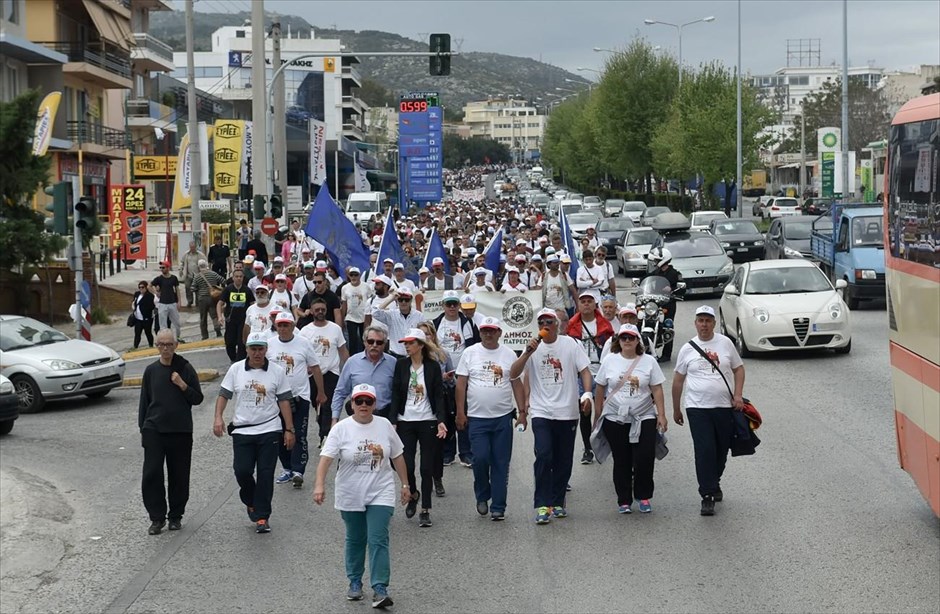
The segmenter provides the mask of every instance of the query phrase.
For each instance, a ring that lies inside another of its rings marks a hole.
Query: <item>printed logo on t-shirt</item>
[[[267,394],[266,386],[263,383],[256,380],[251,380],[245,384],[245,391],[249,393],[245,398],[252,399],[255,406],[260,405],[264,400]]]
[[[368,471],[373,471],[380,467],[384,457],[384,450],[381,445],[368,439],[363,439],[357,446],[357,450],[353,457],[353,462],[355,466],[362,467],[368,466]]]
[[[449,329],[445,334],[448,344],[447,349],[453,352],[459,351],[464,342],[463,338],[456,329]]]
[[[423,401],[425,397],[425,389],[423,384],[418,382],[418,373],[414,371],[411,372],[408,390],[409,401],[413,404],[417,405]]]
[[[544,384],[550,384],[561,383],[563,374],[563,367],[560,359],[551,354],[547,354],[541,361],[538,366],[538,374],[540,381]]]
[[[327,356],[331,348],[331,344],[330,339],[322,336],[313,337],[312,341],[315,347],[319,348],[319,352],[321,356]]]
[[[488,361],[485,365],[485,369],[491,370],[493,376],[492,381],[492,385],[495,387],[499,386],[502,382],[504,377],[504,372],[503,367],[499,365]]]
[[[705,352],[706,356],[710,359],[711,363],[712,372],[716,372],[717,368],[716,367],[720,365],[719,357],[717,353],[710,349],[706,349]]]
[[[640,381],[638,377],[631,374],[627,379],[629,386],[629,395],[633,397],[635,393],[639,388]]]
[[[230,292],[229,297],[229,305],[232,307],[244,307],[247,302],[247,294],[243,292]]]
[[[291,375],[293,371],[295,366],[294,357],[286,352],[280,352],[275,356],[274,361],[282,365],[285,369],[287,375]]]

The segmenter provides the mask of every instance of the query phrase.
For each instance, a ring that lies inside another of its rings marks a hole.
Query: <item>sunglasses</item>
[[[401,297],[396,300],[401,303],[410,303],[412,299],[409,297]]]
[[[354,405],[359,406],[372,406],[375,404],[375,400],[371,398],[367,397],[358,397],[353,400]]]
[[[556,324],[557,320],[555,319],[550,318],[547,318],[543,319],[538,319],[536,323],[540,326],[550,326]]]
[[[287,322],[280,322],[275,324],[278,327],[287,327],[291,325],[291,323]]]
[[[385,341],[384,340],[368,339],[364,342],[368,345],[374,345],[378,346],[380,345],[384,345]]]
[[[622,341],[637,341],[639,338],[636,336],[627,334],[625,335],[620,335],[619,338]]]
[[[349,276],[352,277],[358,277],[361,275],[358,273],[350,273]]]

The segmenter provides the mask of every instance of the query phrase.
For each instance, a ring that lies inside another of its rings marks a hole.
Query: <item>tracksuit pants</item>
[[[720,481],[724,471],[734,431],[733,408],[687,408],[690,430],[693,441],[696,472],[700,496],[713,495],[720,490]]]
[[[270,518],[273,493],[274,474],[278,458],[278,451],[284,434],[279,430],[256,435],[241,435],[236,433],[232,435],[234,456],[233,467],[235,476],[240,488],[239,495],[241,500],[246,506],[254,508],[253,521]]]
[[[564,507],[567,486],[572,472],[574,447],[578,424],[578,419],[566,420],[557,420],[535,417],[530,421],[534,439],[535,453],[534,472],[535,482],[534,507]]]
[[[331,372],[323,372],[324,392],[327,398],[326,402],[319,408],[318,413],[315,409],[315,415],[318,422],[318,435],[323,440],[328,434],[331,428],[332,416],[331,406],[336,387],[339,379],[339,375]],[[311,399],[314,400],[318,393],[318,389],[314,380],[310,377]]]
[[[157,306],[158,317],[160,328],[164,328],[168,329],[172,326],[178,338],[181,336],[181,324],[178,303],[169,303],[171,304],[158,303]]]
[[[295,429],[295,443],[292,449],[288,450],[284,445],[282,437],[279,446],[279,457],[282,467],[287,471],[292,471],[303,475],[309,459],[307,435],[309,420],[310,401],[296,396],[291,402],[292,416],[292,423]]]
[[[363,351],[364,347],[363,337],[364,331],[364,323],[346,320],[345,323],[347,335],[347,346],[350,356]]]
[[[503,416],[495,418],[485,418],[469,417],[467,429],[473,453],[474,491],[476,502],[493,500],[490,506],[491,512],[505,512],[507,496],[509,468],[511,458],[513,438],[513,414],[511,412]]]
[[[609,444],[613,461],[613,480],[619,505],[631,505],[633,500],[643,500],[652,498],[654,490],[653,478],[655,459],[655,451],[657,436],[655,419],[648,419],[641,422],[639,439],[637,443],[629,443],[630,423],[618,423],[605,418],[602,427],[603,433]]]
[[[141,440],[144,453],[141,488],[144,504],[151,521],[162,521],[167,518],[180,519],[184,515],[189,496],[189,489],[192,449],[192,433],[161,433],[155,430],[147,429],[141,431]],[[164,463],[167,470],[167,488],[164,487]]]
[[[418,492],[415,476],[416,458],[419,445],[421,457],[420,464],[420,476],[421,480],[420,489],[421,498],[420,509],[431,509],[432,505],[433,474],[434,462],[439,444],[437,437],[437,422],[433,420],[411,421],[398,420],[397,425],[397,432],[403,444],[405,460],[410,487],[412,494]]]
[[[392,506],[378,505],[367,505],[365,511],[341,511],[341,516],[345,524],[346,531],[345,552],[345,565],[347,577],[350,582],[357,581],[361,582],[365,569],[365,560],[367,547],[369,555],[370,586],[382,585],[388,586],[390,579],[389,524],[394,510]]]
[[[248,356],[244,342],[243,332],[245,323],[244,317],[238,319],[230,317],[226,321],[224,333],[224,337],[227,355],[232,363],[236,362],[244,359]]]

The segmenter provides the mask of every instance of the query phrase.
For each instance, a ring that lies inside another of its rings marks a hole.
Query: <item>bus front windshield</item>
[[[938,147],[940,143],[940,119],[930,119],[892,126],[889,145],[890,175],[889,185],[888,214],[889,224],[888,233],[890,253],[895,257],[940,268],[940,174],[938,170]]]

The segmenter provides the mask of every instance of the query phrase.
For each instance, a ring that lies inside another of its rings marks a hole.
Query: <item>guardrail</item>
[[[173,63],[173,48],[162,41],[146,33],[133,33],[136,47],[152,51],[163,59]]]
[[[66,124],[69,139],[80,144],[87,143],[110,147],[129,149],[131,144],[131,135],[126,131],[108,127],[96,122],[81,120],[68,120]]]

